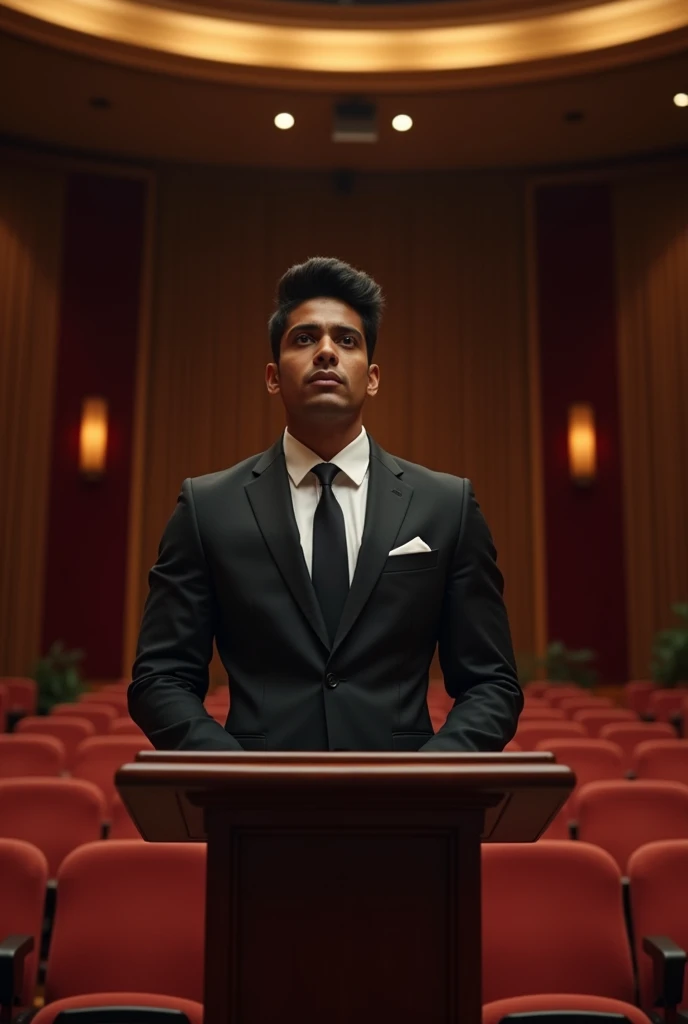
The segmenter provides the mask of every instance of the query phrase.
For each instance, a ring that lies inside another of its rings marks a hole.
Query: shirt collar
[[[335,462],[341,471],[358,487],[363,482],[369,466],[370,446],[365,428],[363,426],[359,435],[335,456],[330,461]],[[290,434],[287,427],[285,428],[283,444],[287,470],[294,485],[298,487],[313,467],[323,461],[320,457]]]

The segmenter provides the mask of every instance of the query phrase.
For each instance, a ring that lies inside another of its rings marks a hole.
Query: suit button
[[[329,672],[326,676],[326,684],[328,688],[333,689],[337,687],[339,683],[339,681],[335,675]]]

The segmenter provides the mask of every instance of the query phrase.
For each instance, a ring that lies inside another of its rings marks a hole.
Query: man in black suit
[[[372,361],[383,303],[379,286],[366,275],[337,260],[317,258],[291,268],[279,282],[278,305],[269,325],[273,359],[266,367],[266,390],[283,401],[288,428],[267,451],[220,472],[185,480],[152,569],[129,697],[130,713],[158,749],[201,750],[500,751],[514,734],[522,703],[494,545],[469,481],[390,456],[362,427],[363,403],[378,392],[380,371]],[[214,638],[230,682],[231,708],[225,728],[210,717],[203,708]],[[429,668],[437,644],[446,689],[455,702],[442,728],[434,734],[426,702]]]

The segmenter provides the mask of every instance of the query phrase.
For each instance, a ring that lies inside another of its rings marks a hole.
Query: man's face
[[[270,394],[280,393],[288,415],[297,418],[349,419],[358,414],[367,396],[377,393],[380,369],[374,363],[369,366],[362,322],[358,313],[347,304],[337,299],[323,297],[306,300],[291,312],[281,341],[279,366],[271,362],[266,368],[266,383]]]

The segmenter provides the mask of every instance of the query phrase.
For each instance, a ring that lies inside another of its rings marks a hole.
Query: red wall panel
[[[627,636],[620,439],[618,403],[613,224],[610,191],[604,183],[541,187],[535,195],[539,323],[549,638],[562,640],[570,647],[590,646],[598,652],[598,668],[605,682],[624,681],[627,677]],[[568,406],[576,401],[591,401],[596,417],[598,448],[598,476],[589,489],[576,487],[569,477],[567,442]]]
[[[140,179],[75,173],[68,182],[63,233],[63,266],[55,398],[42,643],[45,649],[57,638],[86,650],[85,672],[91,678],[115,678],[121,674],[134,401],[142,258],[145,226],[146,183]],[[109,403],[109,430],[106,474],[100,482],[87,482],[78,473],[78,442],[82,399],[89,395],[103,395]]]

